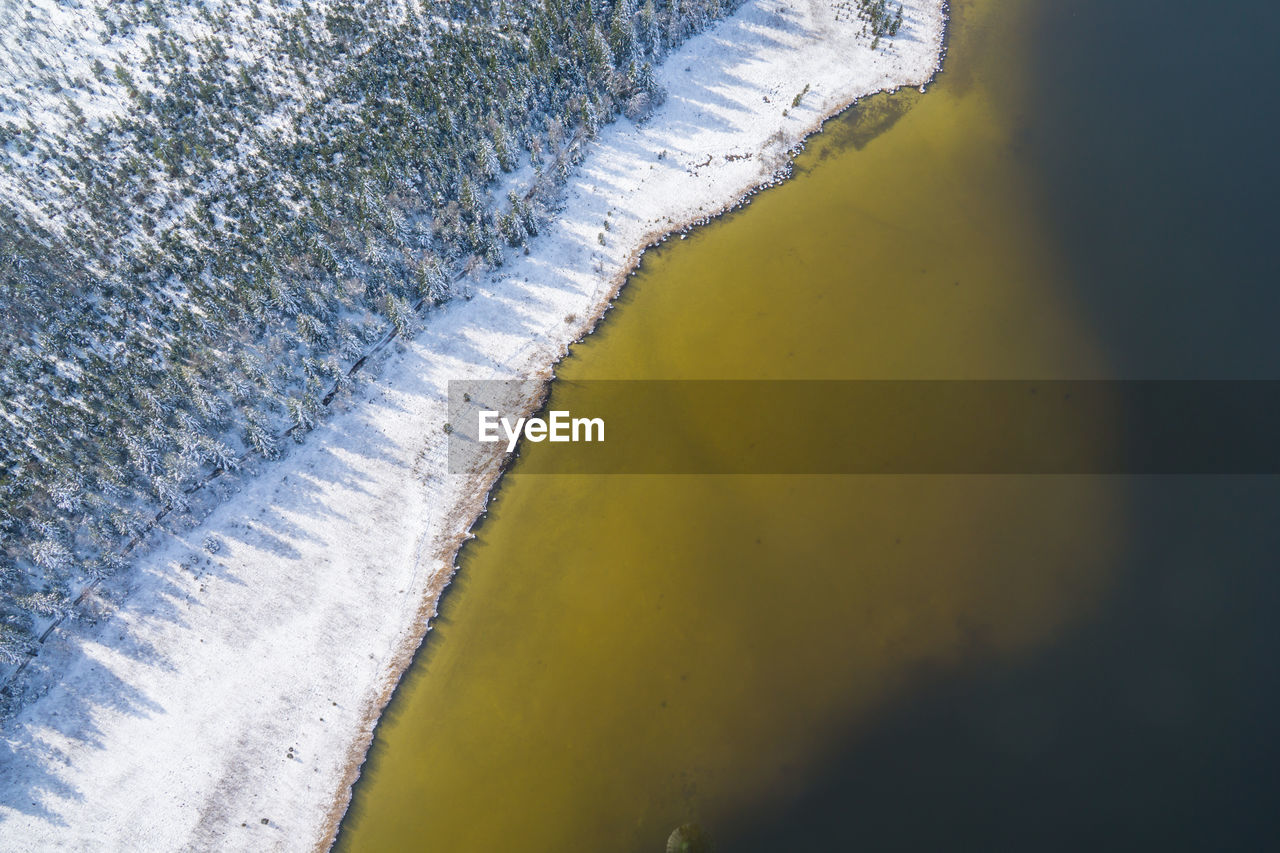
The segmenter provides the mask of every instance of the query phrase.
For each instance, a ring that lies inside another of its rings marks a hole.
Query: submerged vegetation
[[[75,588],[120,566],[123,552],[146,534],[158,512],[181,519],[201,478],[242,465],[250,455],[274,456],[285,436],[301,438],[374,342],[414,328],[417,308],[448,300],[459,271],[494,265],[537,230],[554,193],[599,125],[621,114],[641,120],[663,96],[651,69],[665,52],[734,7],[736,0],[545,0],[521,4],[500,0],[231,0],[35,3],[23,11],[0,5],[0,34],[19,48],[0,61],[0,309],[5,317],[0,371],[0,663],[17,663],[30,654],[34,629],[65,612]]]

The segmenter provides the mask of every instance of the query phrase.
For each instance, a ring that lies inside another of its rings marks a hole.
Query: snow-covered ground
[[[0,0],[0,125],[34,129],[36,138],[56,151],[84,141],[104,125],[128,114],[128,87],[113,74],[117,65],[131,70],[129,79],[139,90],[154,95],[183,63],[162,63],[150,68],[145,60],[148,45],[162,32],[150,21],[150,10],[72,0]],[[284,73],[265,71],[278,65],[270,60],[287,52],[279,37],[290,28],[281,21],[301,4],[288,2],[270,3],[265,10],[250,0],[219,0],[200,4],[172,4],[162,10],[173,30],[194,42],[217,39],[225,50],[228,68],[259,67],[263,82],[282,100],[277,114],[269,118],[273,128],[283,126],[282,116],[300,109],[305,91],[321,91],[327,77],[295,56],[284,68],[304,68],[315,79],[305,88]],[[46,156],[38,145],[14,159],[23,167],[14,173],[0,168],[0,194],[55,234],[82,225],[87,212],[67,198],[62,183],[76,179],[64,162]],[[243,156],[251,159],[258,150],[250,138],[241,140]],[[312,23],[318,22],[334,0],[319,0]],[[106,158],[127,153],[99,150],[96,157]],[[112,8],[115,14],[101,14],[98,7]],[[104,70],[95,73],[95,62]]]
[[[890,46],[873,53],[858,21],[839,20],[830,0],[749,0],[732,18],[686,43],[659,71],[669,99],[641,126],[623,120],[604,129],[568,185],[562,211],[524,255],[468,284],[472,297],[441,310],[299,448],[264,469],[191,531],[161,540],[137,565],[98,590],[84,617],[50,637],[28,688],[38,695],[5,728],[0,745],[0,850],[293,850],[328,847],[381,710],[422,636],[462,543],[498,472],[494,458],[467,475],[448,475],[445,433],[447,380],[548,375],[569,344],[592,327],[643,247],[668,230],[715,213],[773,175],[791,146],[830,114],[865,93],[928,81],[939,61],[944,23],[942,0],[906,0],[904,28]]]

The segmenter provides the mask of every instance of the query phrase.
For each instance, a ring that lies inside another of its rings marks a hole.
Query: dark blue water
[[[794,802],[745,816],[723,847],[734,850],[1260,850],[1280,847],[1280,624],[1280,481],[1273,477],[1130,477],[1130,550],[1106,599],[1095,613],[1029,659],[923,674],[868,727],[832,749],[825,772]],[[1280,378],[1280,267],[1277,263],[1280,113],[1280,4],[1081,0],[1072,3],[1039,1],[1025,31],[1027,60],[1007,88],[1035,93],[1017,104],[1023,118],[1015,153],[1029,164],[1037,185],[1029,188],[1054,226],[1058,250],[1073,270],[1074,298],[1120,379]],[[980,46],[954,51],[938,85],[961,87],[986,57]]]

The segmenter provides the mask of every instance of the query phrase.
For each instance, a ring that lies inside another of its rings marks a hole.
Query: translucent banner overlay
[[[450,383],[449,466],[455,475],[475,471],[478,460],[505,453],[521,416],[533,415],[546,422],[546,429],[520,430],[516,449],[522,474],[1280,474],[1280,381],[624,381],[602,380],[581,382],[468,381]],[[481,431],[498,440],[481,442]]]

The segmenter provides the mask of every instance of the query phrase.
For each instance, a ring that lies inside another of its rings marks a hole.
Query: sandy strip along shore
[[[526,254],[467,282],[472,297],[433,313],[422,332],[396,349],[377,374],[282,461],[263,465],[197,527],[180,535],[165,534],[136,566],[95,590],[84,618],[64,626],[43,647],[26,686],[36,697],[7,725],[0,740],[0,850],[304,850],[329,846],[380,713],[421,639],[452,571],[454,555],[486,501],[501,461],[492,457],[467,476],[446,473],[446,384],[449,379],[548,376],[571,342],[590,331],[645,246],[670,231],[717,213],[775,175],[793,146],[827,117],[866,93],[927,82],[940,60],[945,14],[942,0],[905,1],[905,26],[890,46],[872,53],[858,21],[826,0],[749,0],[733,17],[686,43],[659,70],[669,98],[653,117],[639,126],[624,119],[602,130],[563,193],[563,207]]]

